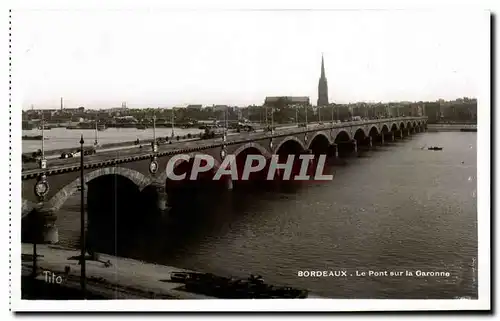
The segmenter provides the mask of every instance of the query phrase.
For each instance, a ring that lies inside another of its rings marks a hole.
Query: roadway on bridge
[[[85,162],[102,161],[106,160],[112,157],[122,157],[135,155],[139,152],[143,152],[145,154],[150,154],[151,144],[140,144],[142,145],[123,146],[111,148],[99,149],[97,153],[93,155],[85,155]],[[159,152],[172,151],[197,147],[210,144],[223,143],[222,138],[206,139],[193,138],[176,142],[159,145]],[[48,161],[47,167],[49,168],[64,165],[75,165],[80,163],[80,156],[64,159],[59,159],[60,155],[51,155],[46,157]],[[228,133],[228,137],[233,137],[238,136],[247,138],[257,134],[265,133],[263,128],[251,133],[242,133],[232,132]],[[23,172],[31,170],[39,169],[37,163],[25,163],[23,166]],[[278,130],[296,129],[298,125],[287,125],[275,128]],[[313,123],[308,125],[310,127],[315,128],[317,123]],[[234,140],[228,139],[229,142]]]
[[[98,163],[109,160],[110,158],[136,156],[146,156],[151,155],[150,145],[143,145],[141,149],[137,146],[128,146],[99,150],[97,154],[85,156],[85,164]],[[159,145],[158,152],[174,152],[180,150],[196,148],[211,145],[218,145],[223,143],[223,138],[214,138],[212,139],[193,139],[189,141],[184,141]],[[348,127],[373,123],[390,122],[402,119],[403,118],[396,118],[392,119],[378,119],[365,121],[361,121],[338,123],[308,123],[307,130],[313,131],[323,129],[329,129],[339,127]],[[227,143],[234,143],[263,139],[267,137],[272,137],[270,132],[266,132],[262,129],[254,132],[238,133],[229,133]],[[66,159],[52,159],[47,162],[47,169],[55,169],[68,167],[79,166],[80,160],[80,156]],[[292,135],[298,132],[306,131],[306,128],[295,125],[280,126],[276,128],[280,135]],[[23,163],[22,174],[31,174],[41,172],[37,163]]]

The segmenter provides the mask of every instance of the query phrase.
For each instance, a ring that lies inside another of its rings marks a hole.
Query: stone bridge
[[[399,117],[401,118],[378,119],[364,121],[337,123],[313,124],[306,127],[296,127],[280,129],[273,132],[243,133],[229,136],[225,139],[219,138],[160,145],[155,153],[151,148],[131,148],[126,150],[104,152],[84,158],[84,178],[86,191],[92,183],[102,189],[96,194],[106,194],[105,186],[116,188],[123,185],[132,184],[138,193],[147,194],[150,201],[161,210],[165,210],[168,191],[173,186],[167,177],[166,166],[169,159],[178,154],[187,154],[191,157],[197,154],[205,154],[214,157],[216,168],[220,165],[227,154],[234,154],[239,168],[249,154],[260,154],[270,159],[271,155],[280,155],[280,160],[291,154],[311,153],[316,155],[326,153],[333,157],[348,153],[357,152],[358,148],[366,148],[376,144],[382,144],[387,140],[402,139],[406,136],[426,130],[427,126],[427,117]],[[25,168],[22,172],[22,213],[23,221],[32,217],[43,217],[45,226],[44,239],[48,242],[57,242],[57,230],[55,226],[57,212],[69,197],[78,192],[80,188],[80,157],[65,159],[49,160],[46,168]],[[218,182],[228,188],[232,188],[234,182],[229,179]],[[103,177],[113,178],[115,183],[104,183]],[[174,171],[183,166],[189,171],[189,166],[177,165]],[[180,162],[189,165],[193,162]]]

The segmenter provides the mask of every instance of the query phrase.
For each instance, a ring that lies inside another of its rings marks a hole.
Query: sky
[[[108,108],[119,107],[124,100],[129,108],[182,106],[189,104],[261,105],[266,96],[309,96],[312,103],[316,105],[322,53],[324,57],[330,102],[343,103],[362,101],[414,101],[476,97],[479,83],[478,48],[485,15],[461,12],[389,11],[150,11],[144,10],[100,11],[92,10],[70,11],[34,11],[13,12],[13,71],[18,70],[18,84],[23,94],[23,108],[59,108],[60,97],[64,97],[65,107]]]

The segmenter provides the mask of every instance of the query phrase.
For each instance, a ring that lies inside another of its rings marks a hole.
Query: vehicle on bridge
[[[77,150],[73,152],[63,152],[60,157],[60,159],[65,159],[69,158],[78,157],[80,156],[81,152],[80,150]],[[97,153],[96,149],[94,147],[90,148],[84,149],[84,156],[92,155]]]
[[[205,128],[205,132],[203,134],[201,138],[204,139],[210,139],[218,137],[222,137],[224,133],[224,128],[221,128],[214,127],[210,128]]]
[[[257,130],[252,125],[244,124],[239,124],[237,130],[238,133],[242,131],[250,132],[254,132]]]
[[[61,154],[60,159],[72,158],[73,157],[73,153],[71,152],[64,152],[62,153]]]

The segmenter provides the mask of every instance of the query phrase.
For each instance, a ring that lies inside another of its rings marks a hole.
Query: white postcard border
[[[490,189],[491,183],[490,156],[490,50],[489,13],[485,12],[485,28],[489,32],[480,35],[483,46],[477,49],[482,55],[481,63],[480,95],[478,95],[478,188],[477,192],[478,202],[478,246],[479,300],[356,300],[316,299],[294,300],[292,305],[290,300],[121,300],[95,301],[36,301],[20,300],[20,270],[21,265],[20,237],[21,181],[17,179],[21,173],[20,165],[21,143],[21,119],[20,115],[22,95],[16,85],[20,80],[16,78],[15,49],[13,53],[12,122],[12,199],[11,227],[12,247],[12,310],[17,311],[375,311],[406,310],[473,310],[490,308],[490,217]],[[86,7],[117,7],[126,3],[129,7],[138,6],[130,1],[109,1],[105,6],[102,2],[89,1]],[[26,3],[34,3],[41,7],[40,2],[26,1],[16,7],[27,7]],[[63,7],[68,7],[67,2],[53,1],[52,6],[63,3]],[[15,43],[15,27],[13,33],[13,46]],[[257,2],[259,7],[266,7],[261,3]],[[399,1],[391,1],[397,5]],[[364,4],[370,3],[363,0]]]

